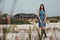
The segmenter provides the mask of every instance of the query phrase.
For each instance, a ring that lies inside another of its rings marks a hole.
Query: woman
[[[45,33],[46,22],[46,18],[45,9],[43,4],[41,4],[39,10],[38,16],[39,18],[39,26],[41,29],[41,33],[43,37],[43,33],[47,39],[46,31]]]

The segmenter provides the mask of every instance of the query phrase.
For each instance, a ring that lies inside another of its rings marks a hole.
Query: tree
[[[1,16],[4,17],[8,16],[8,14],[6,13]]]
[[[6,13],[2,15],[1,18],[1,24],[7,24],[7,18],[8,14]]]

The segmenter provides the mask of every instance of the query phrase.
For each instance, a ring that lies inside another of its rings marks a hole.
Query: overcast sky
[[[60,0],[17,0],[17,2],[15,8],[14,15],[18,13],[33,13],[37,14],[37,12],[39,8],[40,4],[42,4],[43,3],[45,7],[47,17],[48,16],[60,16]],[[11,9],[12,5],[14,1],[15,0],[4,0],[4,4],[3,11],[5,13],[9,13]]]

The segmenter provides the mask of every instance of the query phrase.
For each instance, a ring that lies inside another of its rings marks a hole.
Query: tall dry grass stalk
[[[41,40],[42,37],[41,36],[39,30],[35,25],[34,27],[36,30],[38,34],[39,40]]]
[[[31,27],[29,27],[29,31],[28,36],[29,34],[29,40],[31,40]]]

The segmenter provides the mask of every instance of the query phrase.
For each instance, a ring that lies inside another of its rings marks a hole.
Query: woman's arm
[[[46,12],[44,15],[45,19],[44,17],[44,22],[46,22]]]
[[[41,23],[42,23],[42,22],[40,18],[39,11],[38,11],[37,15]]]

